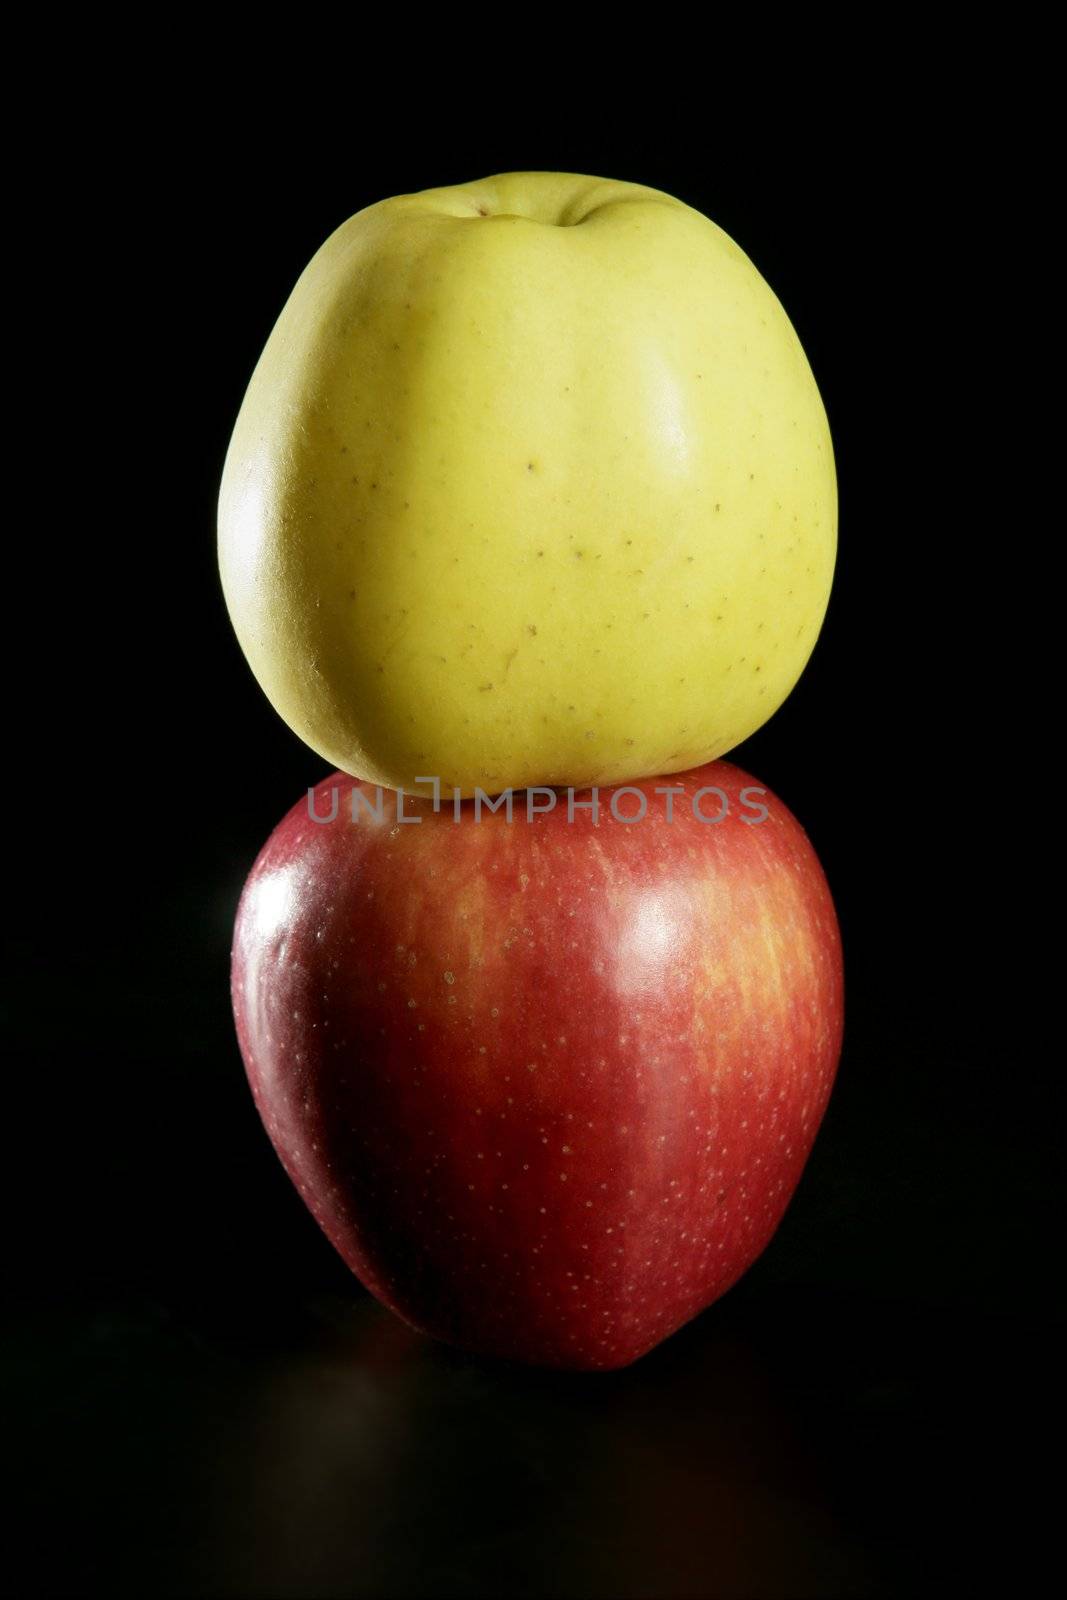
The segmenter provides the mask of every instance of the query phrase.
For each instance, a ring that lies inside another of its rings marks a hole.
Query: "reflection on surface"
[[[424,1340],[368,1300],[338,1318],[321,1353],[275,1374],[251,1396],[247,1418],[230,1451],[238,1471],[227,1484],[220,1519],[229,1583],[234,1592],[291,1595],[731,1596],[865,1593],[865,1576],[830,1508],[817,1464],[804,1447],[760,1356],[730,1328],[704,1320],[627,1372],[605,1375],[553,1374],[479,1363]]]
[[[9,1453],[18,1466],[7,1522],[34,1578],[20,1593],[121,1595],[458,1600],[499,1595],[564,1600],[758,1600],[1036,1594],[1032,1533],[1051,1480],[1027,1442],[1030,1419],[1048,1416],[1049,1373],[1060,1370],[1061,1350],[1036,1324],[759,1282],[759,1272],[634,1368],[614,1374],[562,1375],[482,1364],[421,1339],[336,1275],[335,1287],[293,1296],[291,1278],[247,1273],[181,1310],[153,1300],[101,1308],[79,1322],[22,1318],[7,1351]],[[1012,1375],[999,1392],[989,1378],[998,1372]]]

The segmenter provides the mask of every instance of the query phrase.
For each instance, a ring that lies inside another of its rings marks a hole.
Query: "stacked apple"
[[[754,1260],[778,1225],[812,1145],[836,1071],[842,1028],[841,953],[832,902],[818,861],[797,821],[767,789],[720,759],[773,713],[802,673],[826,610],[836,547],[836,482],[826,417],[807,360],[779,302],[738,247],[706,217],[650,188],[569,175],[524,173],[388,200],[349,219],[314,256],[282,313],[249,386],[226,462],[220,505],[220,565],[230,615],[258,682],[289,725],[338,769],[289,812],[255,862],[236,919],[232,984],[238,1034],[254,1096],[279,1155],[325,1232],[370,1291],[417,1328],[477,1352],[557,1366],[610,1369],[633,1361],[718,1297]]]

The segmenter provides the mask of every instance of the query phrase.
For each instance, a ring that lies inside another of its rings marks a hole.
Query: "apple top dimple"
[[[420,210],[442,213],[455,218],[531,224],[568,229],[582,223],[607,206],[627,202],[654,202],[684,210],[683,204],[663,192],[648,187],[589,175],[534,172],[521,172],[496,175],[469,185],[429,190],[402,198],[405,205],[416,204]]]

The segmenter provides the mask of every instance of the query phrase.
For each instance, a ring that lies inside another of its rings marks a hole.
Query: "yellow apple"
[[[796,683],[816,640],[828,600],[836,547],[836,481],[826,416],[805,354],[777,298],[739,247],[713,222],[665,193],[575,174],[516,173],[387,200],[355,214],[326,241],[298,281],[255,370],[229,447],[220,499],[220,567],[231,619],[257,679],[288,725],[329,762],[370,781],[427,793],[430,776],[467,794],[529,785],[608,784],[696,767],[729,751],[769,717]]]

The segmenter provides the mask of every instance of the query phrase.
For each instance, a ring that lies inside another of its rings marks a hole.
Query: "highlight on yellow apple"
[[[586,786],[688,769],[723,755],[762,724],[792,690],[815,644],[828,600],[836,548],[836,481],[827,419],[810,366],[781,304],[741,249],[707,217],[658,190],[594,177],[531,172],[393,198],[358,212],[326,241],[296,284],[250,381],[226,459],[220,501],[220,568],[230,616],[256,678],[283,719],[328,762],[369,781],[428,794],[430,776],[468,795],[538,784]]]

